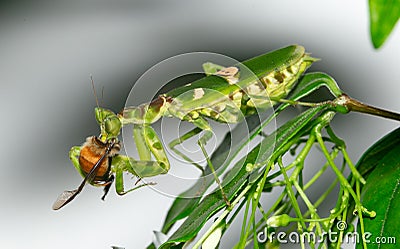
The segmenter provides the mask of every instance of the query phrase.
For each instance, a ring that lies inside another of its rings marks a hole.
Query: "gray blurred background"
[[[171,56],[187,52],[201,51],[221,53],[239,60],[246,59],[294,43],[303,45],[316,57],[323,58],[309,71],[324,71],[332,75],[349,95],[372,104],[400,112],[399,91],[399,79],[400,31],[398,26],[380,51],[373,50],[369,37],[367,1],[300,1],[223,1],[96,1],[92,0],[68,1],[43,1],[1,2],[0,9],[0,96],[2,111],[0,131],[2,135],[0,173],[0,248],[109,248],[114,245],[130,248],[144,248],[152,239],[152,231],[160,229],[172,199],[147,188],[142,189],[123,197],[118,197],[112,189],[105,202],[100,201],[102,190],[88,186],[77,199],[59,212],[51,211],[51,205],[61,191],[74,188],[82,181],[67,157],[71,146],[81,144],[87,136],[99,133],[93,112],[95,104],[89,78],[92,74],[98,88],[104,87],[103,104],[118,112],[123,106],[133,84],[145,71],[158,62]],[[332,126],[347,142],[350,155],[356,162],[363,151],[379,138],[399,125],[395,122],[359,114],[336,116]],[[233,246],[224,241],[225,248]]]

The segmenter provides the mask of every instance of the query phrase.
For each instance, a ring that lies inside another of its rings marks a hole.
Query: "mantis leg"
[[[176,139],[175,139],[168,144],[169,148],[182,158],[188,162],[192,164],[197,168],[203,172],[204,172],[204,170],[202,166],[196,163],[178,149],[174,147],[181,144],[185,141],[200,133],[202,130],[198,127],[188,132],[182,136]]]
[[[137,176],[142,177],[146,177],[153,176],[161,174],[165,174],[169,171],[170,165],[169,161],[162,143],[158,136],[152,127],[148,125],[134,125],[133,130],[133,135],[138,152],[140,160],[138,161],[131,159],[130,160],[133,170]],[[151,155],[153,155],[155,159],[155,162],[152,158]]]
[[[224,200],[228,206],[232,206],[231,205],[224,191],[220,181],[214,167],[206,150],[205,149],[203,142],[202,143],[201,138],[198,142],[199,145],[203,153],[203,154],[206,158],[208,165],[210,168],[217,183],[220,189],[222,195],[224,199]]]
[[[213,165],[207,152],[204,147],[208,141],[212,136],[213,135],[212,130],[210,126],[206,120],[201,117],[198,118],[194,120],[193,119],[193,124],[204,131],[204,135],[198,140],[198,144],[200,147],[204,155],[216,181],[220,189],[222,195],[225,201],[228,206],[232,206],[231,205],[224,191],[220,181]]]
[[[79,163],[79,156],[81,151],[81,147],[79,146],[75,146],[71,148],[69,153],[69,157],[71,161],[76,169],[80,174],[84,179],[86,175],[84,172],[83,172]]]
[[[116,191],[119,195],[123,195],[127,193],[148,185],[155,185],[152,182],[139,185],[129,190],[124,190],[123,176],[123,172],[126,171],[140,178],[150,177],[167,173],[170,167],[165,151],[159,138],[153,128],[147,125],[134,125],[133,130],[133,136],[138,152],[140,160],[136,160],[130,157],[122,155],[117,155],[112,158],[112,169],[115,174],[115,181]],[[152,155],[153,155],[156,160],[152,160]]]
[[[196,128],[188,132],[182,136],[177,139],[173,140],[169,145],[170,148],[184,159],[195,166],[200,169],[204,172],[204,170],[201,166],[194,162],[175,147],[180,144],[203,131],[204,133],[198,141],[198,145],[199,145],[202,151],[203,155],[204,155],[216,181],[221,191],[223,197],[228,206],[230,206],[230,203],[226,195],[223,190],[221,183],[217,175],[214,167],[211,161],[209,156],[204,147],[207,143],[212,137],[213,133],[211,128],[209,124],[205,119],[201,117],[197,117],[196,119],[187,120],[194,124]]]
[[[192,123],[197,127],[192,130],[191,130],[180,137],[170,142],[168,146],[172,150],[186,161],[192,164],[197,168],[203,172],[204,172],[204,170],[202,166],[194,162],[187,156],[182,152],[176,148],[175,149],[176,146],[181,144],[185,141],[204,131],[205,132],[201,138],[200,139],[204,145],[205,145],[212,136],[211,128],[206,120],[201,117],[199,117],[195,119],[189,120],[188,121]]]
[[[131,158],[126,156],[119,155],[114,158],[113,163],[114,168],[115,172],[115,182],[116,190],[117,194],[122,195],[126,194],[130,192],[145,186],[152,185],[156,184],[151,182],[149,183],[145,183],[137,186],[125,191],[124,189],[123,176],[123,171],[127,171],[135,175],[137,175],[137,173],[134,169],[134,167],[140,165],[140,163],[142,167],[147,168],[152,166],[150,162],[139,161],[139,163],[134,164],[132,163],[138,162]],[[156,163],[154,162],[153,166],[156,166]],[[145,177],[145,175],[141,175],[141,177]],[[157,167],[159,167],[158,164]]]

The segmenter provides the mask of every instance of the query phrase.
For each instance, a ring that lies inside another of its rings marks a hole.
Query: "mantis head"
[[[122,125],[121,121],[115,113],[107,109],[96,107],[95,110],[95,115],[96,119],[100,126],[101,131],[101,135],[100,138],[103,142],[115,138],[119,135]]]

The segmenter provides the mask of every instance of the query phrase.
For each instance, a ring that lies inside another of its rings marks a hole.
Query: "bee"
[[[86,183],[96,186],[104,186],[104,194],[101,199],[104,200],[114,180],[114,175],[111,170],[112,160],[118,153],[121,148],[120,142],[114,137],[106,142],[102,142],[97,136],[92,136],[87,138],[85,143],[81,147],[78,159],[80,167],[78,170],[84,177],[82,182],[77,189],[71,191],[67,190],[61,193],[53,205],[53,210],[58,210],[71,201],[82,191]],[[74,160],[73,156],[74,148],[72,148],[70,154],[72,160]]]

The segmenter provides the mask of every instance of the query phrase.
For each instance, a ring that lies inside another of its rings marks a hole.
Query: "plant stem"
[[[234,200],[231,204],[231,208],[225,210],[218,218],[213,224],[199,240],[193,247],[193,249],[198,249],[207,238],[219,225],[231,211],[232,209],[240,200],[247,192],[251,187],[252,186],[246,186],[243,190]]]

